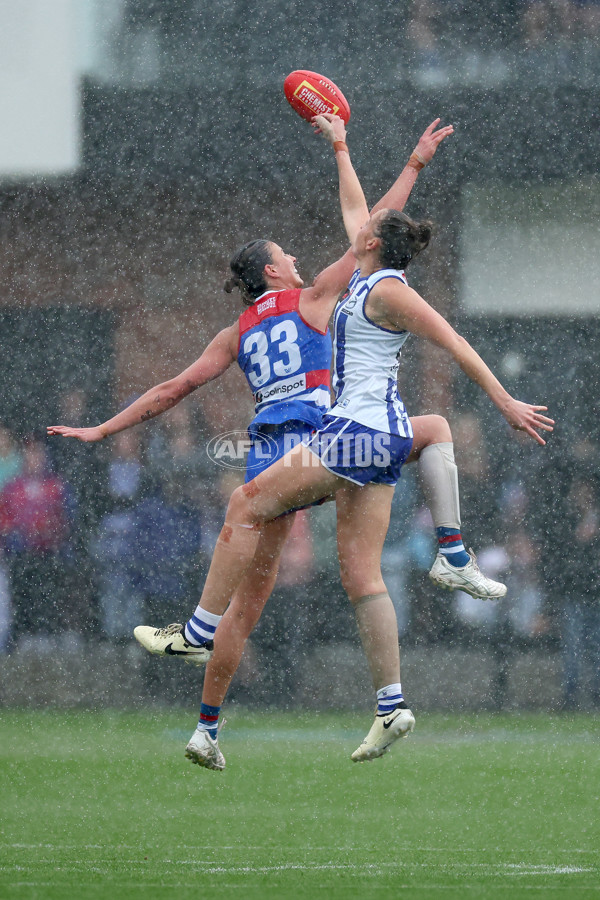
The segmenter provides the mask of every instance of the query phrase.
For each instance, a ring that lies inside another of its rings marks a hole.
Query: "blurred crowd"
[[[151,424],[128,430],[98,445],[34,434],[22,439],[0,424],[0,652],[82,648],[88,641],[130,642],[133,626],[142,622],[178,622],[194,608],[231,490],[241,481],[242,470],[220,468],[205,451],[212,436],[198,403],[187,402]],[[440,594],[426,578],[436,550],[431,519],[421,496],[415,471],[408,467],[398,486],[383,560],[384,576],[396,606],[402,643],[485,646],[494,661],[493,706],[503,706],[511,660],[517,651],[533,646],[562,652],[564,705],[567,709],[600,704],[600,467],[600,449],[589,439],[554,448],[532,472],[522,474],[493,455],[480,420],[471,412],[454,416],[453,427],[460,478],[464,542],[477,548],[481,568],[509,585],[506,599],[488,604],[463,594]],[[299,514],[284,555],[277,587],[247,652],[236,690],[250,690],[266,658],[274,690],[293,682],[295,667],[315,645],[357,640],[353,619],[339,583],[335,544],[335,507],[330,504]],[[85,416],[85,396],[72,391],[63,398],[74,425]]]
[[[174,86],[208,80],[213,59],[230,53],[233,67],[224,77],[236,77],[235,66],[239,65],[245,76],[260,81],[273,62],[290,71],[301,59],[305,68],[326,69],[332,77],[344,72],[346,84],[353,79],[345,61],[355,57],[378,62],[371,73],[365,64],[356,67],[360,82],[376,77],[379,81],[410,81],[426,89],[461,84],[491,86],[508,81],[523,81],[542,85],[551,82],[596,85],[600,74],[600,4],[595,0],[492,0],[484,4],[471,0],[416,0],[400,4],[363,4],[334,0],[308,11],[301,21],[289,14],[289,7],[277,0],[255,5],[237,0],[209,8],[196,0],[112,0],[110,14],[102,17],[103,44],[109,51],[97,62],[92,77],[131,86],[165,83]],[[231,43],[232,24],[244,20],[244,29],[234,29],[235,43]]]
[[[454,82],[492,86],[510,80],[521,80],[526,84],[570,83],[576,81],[582,85],[596,83],[600,72],[600,3],[595,0],[515,0],[509,3],[492,3],[470,10],[452,0],[414,0],[407,26],[407,35],[411,49],[412,79],[423,87],[435,88]]]

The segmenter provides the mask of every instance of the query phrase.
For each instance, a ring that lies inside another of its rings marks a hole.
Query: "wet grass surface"
[[[419,715],[415,734],[382,759],[363,764],[351,764],[349,757],[370,725],[370,716],[233,712],[220,740],[228,768],[220,774],[192,766],[182,754],[196,721],[190,713],[42,712],[4,710],[0,719],[0,898],[123,900],[130,898],[365,898],[394,898],[406,892],[417,898],[600,897],[600,717],[529,715]]]

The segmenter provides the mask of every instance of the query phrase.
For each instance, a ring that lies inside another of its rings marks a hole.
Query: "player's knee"
[[[244,485],[235,489],[232,494],[229,501],[226,517],[226,521],[233,524],[253,525],[260,524],[260,518],[253,509],[252,498],[244,489],[248,485]]]
[[[433,413],[429,418],[429,430],[430,444],[452,441],[452,435],[449,423],[445,417]]]
[[[342,585],[351,603],[355,603],[359,598],[369,595],[378,593],[385,589],[380,571],[374,572],[366,571],[359,566],[342,566],[340,572]]]

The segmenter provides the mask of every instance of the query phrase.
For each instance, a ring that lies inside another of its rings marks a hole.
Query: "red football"
[[[310,121],[314,116],[325,113],[330,113],[338,115],[347,123],[350,117],[350,107],[345,97],[339,89],[329,78],[308,70],[296,70],[289,74],[284,82],[284,91],[286,98],[292,107],[301,117]]]

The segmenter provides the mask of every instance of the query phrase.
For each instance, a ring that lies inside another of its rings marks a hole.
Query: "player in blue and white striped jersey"
[[[220,375],[236,361],[246,376],[256,403],[255,417],[248,428],[252,443],[247,463],[247,482],[285,453],[289,437],[298,437],[320,425],[323,413],[329,409],[329,371],[331,359],[331,340],[327,326],[331,313],[352,272],[354,260],[351,250],[319,275],[312,286],[304,287],[293,257],[274,242],[261,240],[243,246],[231,261],[232,276],[225,289],[238,288],[248,308],[234,325],[221,331],[198,360],[178,376],[147,391],[142,397],[102,425],[91,428],[50,427],[47,432],[94,442],[163,413],[200,386]],[[189,758],[209,768],[220,769],[226,764],[216,741],[219,709],[242,654],[244,645],[267,600],[275,581],[279,557],[294,517],[286,515],[264,526],[250,567],[232,597],[226,616],[219,626],[219,638],[205,678],[199,726],[187,749]],[[211,657],[212,640],[221,616],[197,610],[187,623],[161,629],[139,626],[135,636],[152,652],[177,656],[188,661],[205,662]],[[432,159],[440,142],[453,131],[451,126],[439,127],[439,118],[426,129],[406,167],[377,209],[391,203],[404,205],[422,164]],[[446,423],[439,417],[423,417],[415,429],[427,440]],[[436,472],[424,476],[434,485]],[[264,453],[263,443],[276,453]],[[255,535],[246,535],[252,544]]]
[[[400,352],[410,333],[406,331],[400,333],[374,325],[365,312],[366,300],[373,289],[383,278],[395,278],[406,284],[405,272],[384,268],[363,279],[359,269],[353,274],[347,293],[335,311],[334,324],[335,347],[334,352],[335,366],[333,384],[336,400],[331,414],[354,420],[380,432],[389,432],[407,438],[412,437],[412,428],[403,403],[398,394],[397,386]]]
[[[336,404],[308,445],[299,445],[257,477],[233,493],[198,608],[212,615],[222,614],[252,560],[261,528],[289,509],[313,502],[335,491],[338,522],[338,543],[342,581],[353,605],[378,697],[378,714],[370,732],[351,758],[358,761],[380,757],[394,740],[409,734],[415,721],[402,696],[395,610],[381,576],[381,552],[387,530],[394,485],[404,464],[419,448],[414,446],[406,413],[391,379],[396,357],[409,332],[424,338],[444,349],[471,379],[483,389],[513,428],[523,431],[541,444],[545,443],[538,431],[552,431],[553,421],[542,414],[547,408],[519,401],[510,396],[472,347],[422,298],[404,282],[403,270],[429,243],[432,229],[428,223],[417,223],[395,210],[381,209],[371,216],[348,154],[343,123],[336,117],[318,117],[317,123],[334,145],[338,167],[342,213],[359,271],[336,319]],[[464,566],[454,567],[440,554],[431,573],[433,579],[467,585],[480,576],[474,558]],[[359,372],[347,371],[350,359]],[[377,275],[391,269],[384,278]]]

